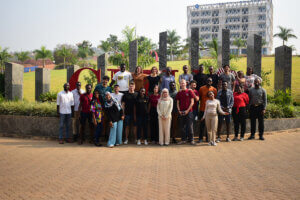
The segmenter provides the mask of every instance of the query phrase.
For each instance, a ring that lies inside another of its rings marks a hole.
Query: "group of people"
[[[60,117],[59,143],[78,141],[78,144],[82,144],[85,138],[86,125],[88,122],[91,141],[97,146],[101,146],[100,135],[107,136],[107,146],[112,147],[128,143],[129,135],[133,133],[137,145],[147,145],[151,140],[151,144],[167,145],[171,143],[182,144],[189,143],[195,145],[194,134],[195,122],[199,120],[200,122],[198,143],[202,143],[205,136],[209,146],[216,146],[221,140],[220,136],[224,120],[225,122],[227,136],[226,141],[230,143],[231,117],[234,123],[234,141],[243,141],[246,127],[246,119],[249,113],[251,124],[251,134],[249,140],[254,139],[256,130],[256,119],[258,119],[259,139],[264,141],[264,117],[267,101],[266,91],[261,86],[262,79],[253,73],[252,68],[248,67],[245,76],[243,71],[232,72],[229,65],[223,66],[222,73],[216,73],[213,67],[209,67],[209,74],[204,74],[203,65],[199,65],[199,70],[193,75],[188,73],[188,66],[183,66],[183,73],[179,77],[179,87],[177,91],[175,78],[170,67],[166,68],[165,72],[160,73],[156,67],[152,67],[150,76],[145,74],[139,65],[133,74],[127,71],[125,64],[120,64],[120,71],[115,74],[109,85],[109,76],[102,77],[102,82],[97,84],[93,92],[90,83],[85,86],[85,92],[81,88],[81,82],[76,82],[76,89],[69,91],[69,83],[64,84],[64,90],[57,95],[57,112]],[[74,117],[73,124],[73,138],[69,136],[69,124],[72,116]],[[177,130],[181,131],[181,140],[177,142],[176,137]],[[67,133],[64,140],[63,133],[64,125]],[[148,137],[148,130],[150,126],[150,137]],[[240,126],[240,138],[238,138]]]

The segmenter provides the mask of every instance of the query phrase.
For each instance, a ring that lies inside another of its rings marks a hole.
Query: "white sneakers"
[[[125,146],[126,145],[128,144],[128,140],[127,138],[124,142]]]
[[[137,140],[137,145],[141,145],[141,140]]]
[[[148,144],[147,140],[144,140],[144,145],[148,145]]]

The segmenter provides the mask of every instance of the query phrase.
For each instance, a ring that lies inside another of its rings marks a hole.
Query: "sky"
[[[121,37],[121,32],[126,25],[136,27],[136,32],[138,36],[145,36],[151,38],[153,42],[158,43],[159,33],[168,30],[175,29],[182,39],[187,38],[187,6],[198,4],[205,4],[225,2],[229,0],[125,0],[0,0],[0,47],[9,47],[9,51],[21,51],[39,49],[43,44],[49,49],[53,50],[57,44],[76,44],[85,40],[89,40],[95,47],[99,45],[101,40],[106,40],[110,33]],[[299,16],[300,0],[273,0],[274,12],[273,25],[275,34],[278,30],[278,25],[293,29],[295,34],[299,39],[293,39],[289,40],[288,45],[294,45],[300,54],[300,28]],[[281,39],[274,38],[273,48],[282,45]]]

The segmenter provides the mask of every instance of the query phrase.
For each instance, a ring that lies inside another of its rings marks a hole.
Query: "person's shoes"
[[[144,145],[148,145],[148,144],[147,140],[144,140]]]
[[[186,144],[186,141],[181,141],[177,143],[179,145]]]
[[[114,145],[110,145],[107,147],[112,148],[114,147]]]
[[[120,144],[115,144],[115,146],[120,146]]]
[[[260,135],[259,140],[265,140],[265,139],[262,135],[261,137]]]
[[[141,145],[141,141],[139,140],[137,140],[137,145]]]
[[[217,144],[218,143],[214,142],[213,141],[212,146],[217,146]]]
[[[242,137],[240,137],[239,141],[244,141],[244,138]]]
[[[128,140],[127,138],[124,142],[125,146],[126,145],[128,144]]]
[[[231,142],[231,140],[228,136],[226,139],[226,142]]]
[[[222,140],[218,137],[216,141],[216,143],[222,142],[220,141]]]
[[[172,141],[173,144],[177,144],[177,142],[175,138],[173,138]]]
[[[212,142],[210,142],[209,141],[208,146],[212,146]]]
[[[165,146],[169,146],[169,144],[165,144]]]
[[[164,146],[164,144],[159,144],[160,146]]]
[[[200,139],[196,142],[198,143],[202,143],[203,141],[204,140]]]
[[[83,144],[83,140],[78,140],[78,145],[82,145]]]
[[[76,142],[78,138],[78,134],[74,134],[76,135],[73,135],[73,141]]]
[[[190,142],[191,145],[195,145],[195,141],[194,140]]]
[[[99,147],[103,145],[99,143],[95,143],[94,142],[95,146]]]
[[[64,142],[61,138],[59,141],[59,144],[64,144]]]
[[[69,138],[65,141],[68,143],[73,143],[73,140],[70,138]]]
[[[238,141],[238,138],[236,137],[234,137],[232,141]]]
[[[248,140],[252,140],[256,138],[254,136],[250,136],[248,139]]]

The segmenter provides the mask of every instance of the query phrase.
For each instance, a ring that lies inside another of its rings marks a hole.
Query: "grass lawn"
[[[300,102],[300,57],[293,57],[292,64],[292,95],[295,101]],[[24,73],[24,99],[30,101],[34,101],[35,89],[35,72],[30,72],[28,73]],[[66,70],[51,70],[51,80],[50,91],[60,91],[63,89],[63,85],[66,81]],[[272,72],[269,77],[270,77],[271,85],[266,88],[268,93],[272,93],[274,88],[274,79],[275,57],[262,57],[262,69],[265,71],[272,70]],[[188,64],[187,59],[182,61],[169,61],[168,64],[173,69],[179,70],[179,73],[176,73],[176,80],[178,80],[178,76],[182,73],[182,66]],[[245,73],[247,64],[247,59],[244,57],[236,61],[232,61],[235,66],[237,66],[238,70],[243,70]],[[80,74],[80,81],[85,85],[84,77],[89,75],[87,69]],[[146,68],[151,68],[151,66],[155,66],[159,67],[157,62]],[[206,59],[200,59],[199,63],[203,62]],[[111,68],[116,68],[112,66]],[[106,74],[109,75],[111,74]]]

